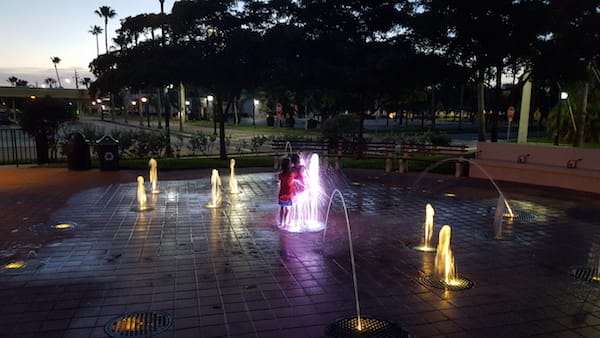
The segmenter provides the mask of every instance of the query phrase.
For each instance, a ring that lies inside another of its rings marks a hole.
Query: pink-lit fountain
[[[297,185],[303,185],[296,188],[297,192],[293,202],[290,218],[289,226],[285,230],[292,232],[310,232],[319,231],[325,228],[325,224],[322,220],[322,209],[325,196],[321,180],[321,176],[319,164],[319,156],[313,153],[308,160],[308,165],[305,166],[306,160],[300,156],[300,166],[307,169],[299,171],[302,178],[297,179]]]

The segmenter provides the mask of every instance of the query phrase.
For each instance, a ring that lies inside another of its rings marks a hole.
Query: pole
[[[168,97],[168,88],[166,88],[165,91],[165,122],[166,140],[165,156],[170,157],[172,156],[171,142],[170,135],[170,103]]]
[[[562,98],[559,102],[559,105],[557,113],[556,126],[556,132],[554,141],[554,145],[558,146],[559,144],[560,126],[560,121],[562,109]]]
[[[212,108],[213,117],[214,131],[214,135],[217,135],[217,116],[215,106],[215,102],[214,104],[215,99],[213,99]]]
[[[147,127],[149,128],[151,127],[150,122],[150,116],[148,106],[148,104],[146,104],[144,108],[144,113],[146,114],[147,118]]]
[[[255,111],[256,105],[254,99],[253,100],[253,104],[252,119],[253,119],[252,122],[253,126],[255,126]]]

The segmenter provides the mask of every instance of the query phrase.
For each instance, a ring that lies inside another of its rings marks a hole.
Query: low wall
[[[477,165],[470,165],[469,176],[476,178],[487,178],[481,167],[495,180],[499,180],[570,189],[589,192],[600,193],[600,150],[546,145],[517,144],[505,143],[487,143],[479,142],[477,146],[477,156],[474,161]]]

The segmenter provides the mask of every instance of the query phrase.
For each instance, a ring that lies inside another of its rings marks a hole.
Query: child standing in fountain
[[[280,205],[279,220],[279,228],[286,228],[288,224],[288,219],[289,209],[292,205],[292,201],[294,194],[294,175],[290,167],[290,160],[287,158],[283,158],[281,165],[281,171],[278,177],[280,182],[280,187],[278,197],[278,204]]]
[[[294,178],[294,193],[299,194],[303,191],[305,187],[304,178],[306,169],[300,162],[300,158],[299,154],[295,153],[291,155],[291,162],[292,166],[291,170],[293,174]]]

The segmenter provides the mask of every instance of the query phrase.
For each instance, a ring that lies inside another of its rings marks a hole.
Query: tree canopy
[[[461,100],[450,99],[449,91],[456,94],[459,87],[479,85],[477,111],[480,122],[480,139],[485,139],[484,110],[499,112],[505,103],[499,99],[502,75],[509,71],[527,74],[539,84],[557,86],[563,83],[588,79],[599,55],[600,5],[595,0],[584,0],[573,3],[556,0],[453,1],[449,0],[360,1],[352,0],[329,1],[279,0],[217,1],[176,1],[170,14],[142,14],[124,19],[118,32],[118,49],[97,57],[90,65],[97,79],[89,88],[94,92],[117,92],[122,88],[148,88],[183,82],[215,95],[218,101],[230,102],[243,91],[266,93],[269,104],[282,103],[309,105],[311,110],[327,116],[346,111],[362,115],[382,107],[389,110],[427,105],[426,98],[441,90],[445,108],[458,110]],[[484,93],[489,81],[494,82],[498,94],[491,101]],[[160,40],[154,34],[160,28]]]

